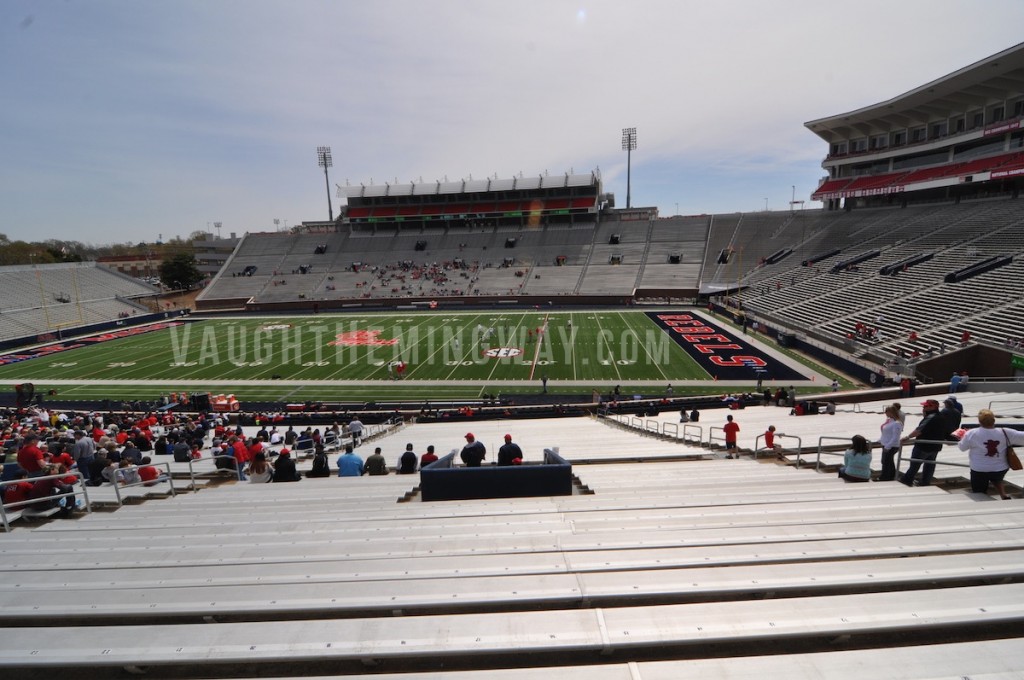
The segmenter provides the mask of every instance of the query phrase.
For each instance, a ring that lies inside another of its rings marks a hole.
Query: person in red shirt
[[[240,481],[246,481],[244,470],[249,460],[249,452],[248,448],[243,440],[237,437],[232,437],[231,451],[236,460],[237,471]]]
[[[38,437],[35,433],[29,432],[24,436],[22,447],[18,450],[17,457],[17,462],[21,468],[27,472],[30,478],[43,475],[44,453],[37,445]]]
[[[58,464],[55,470],[51,474],[65,475],[56,481],[60,484],[68,486],[73,486],[78,481],[78,477],[74,474],[70,474],[68,466],[62,464]]]
[[[147,456],[142,458],[138,471],[139,475],[145,486],[153,486],[160,480],[161,476],[160,470],[151,464],[152,462],[151,458]]]
[[[252,438],[247,448],[247,461],[255,460],[256,455],[264,450],[263,442],[261,438]]]
[[[784,456],[782,454],[782,446],[775,441],[776,436],[783,437],[781,433],[777,435],[775,426],[771,424],[764,434],[765,446],[766,450],[774,453],[779,460],[784,460]]]
[[[3,503],[8,506],[13,504],[22,503],[29,500],[31,491],[33,490],[33,484],[25,480],[27,476],[27,472],[23,470],[16,473],[15,479],[21,479],[17,483],[6,485],[3,489]],[[19,506],[11,509],[17,509],[25,506]]]
[[[423,454],[420,459],[420,469],[421,469],[439,459],[435,453],[435,448],[433,445],[429,445],[426,450],[426,453]]]
[[[740,429],[738,424],[735,423],[732,415],[728,415],[726,424],[723,428],[725,435],[725,440],[727,452],[727,458],[731,459],[735,457],[738,458],[737,436]]]
[[[58,455],[52,458],[51,463],[65,466],[68,470],[73,466],[75,462],[73,458],[68,452],[63,452]]]

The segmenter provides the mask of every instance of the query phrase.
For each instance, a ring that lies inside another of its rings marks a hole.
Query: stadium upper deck
[[[348,205],[340,220],[355,229],[374,228],[379,225],[395,226],[404,230],[456,224],[468,224],[492,226],[516,226],[594,221],[602,199],[600,174],[596,171],[586,174],[545,175],[499,179],[417,182],[339,187],[339,194],[347,197]]]
[[[845,199],[848,206],[881,205],[903,200],[902,193],[915,192],[914,200],[951,200],[1003,193],[1017,195],[1024,177],[1024,42],[887,101],[856,110],[806,122],[805,126],[829,144],[829,152],[822,165],[829,174],[811,196],[831,209],[839,208]]]

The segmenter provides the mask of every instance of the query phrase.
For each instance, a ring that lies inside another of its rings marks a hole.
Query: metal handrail
[[[172,496],[176,495],[171,477],[170,464],[166,462],[162,463],[150,463],[140,467],[163,467],[167,474],[159,476],[156,480],[134,482],[119,484],[116,480],[116,475],[113,484],[115,491],[115,497],[119,506],[123,504],[121,493],[121,489],[142,486],[150,486],[160,482],[166,481],[169,485]]]
[[[1019,407],[1022,404],[1018,401],[1014,402],[1005,400],[990,400],[988,404],[988,409],[994,412],[996,410],[992,407],[996,404],[1008,404]]]
[[[708,436],[707,445],[710,449],[713,445],[713,441],[716,439],[715,435],[715,431],[721,431],[722,433],[721,439],[724,445],[725,441],[724,432],[724,428],[719,426],[709,426],[708,431]]]
[[[194,463],[198,461],[213,460],[214,462],[214,472],[225,468],[216,468],[216,460],[220,458],[228,458],[235,462],[235,466],[234,468],[237,472],[239,481],[241,481],[241,471],[237,471],[237,461],[235,457],[231,455],[215,455],[208,459],[202,458],[190,458],[188,462],[189,466],[190,481],[193,491],[197,490],[196,483],[196,473],[194,467]]]
[[[902,460],[902,444],[910,444],[912,452],[913,444],[919,443],[930,444],[940,444],[944,447],[950,445],[955,445],[959,442],[952,442],[945,440],[910,439],[902,442],[901,447],[898,453],[895,461],[897,476],[898,477]],[[924,464],[940,465],[958,467],[970,468],[970,463],[964,463],[945,461],[938,461],[938,452],[935,460],[924,459],[909,457],[905,459],[909,462],[916,462]]]
[[[820,436],[818,442],[815,470],[820,472],[821,462],[821,457],[823,453],[829,455],[840,455],[845,456],[845,449],[843,452],[823,451],[823,443],[825,440],[846,442],[848,445],[851,441],[851,437]]]
[[[695,429],[697,434],[696,439],[696,444],[701,445],[703,440],[703,426],[687,423],[683,425],[683,442],[688,441],[687,438],[688,433]]]
[[[91,504],[88,498],[87,488],[84,484],[81,472],[76,470],[70,470],[66,473],[10,480],[0,482],[0,487],[9,486],[25,481],[34,482],[46,479],[61,479],[71,475],[76,476],[76,482],[71,485],[79,487],[85,501],[86,512],[91,512]],[[6,509],[31,509],[31,505],[41,502],[46,498],[36,498],[14,503],[0,503],[0,520],[6,533],[10,531],[10,525],[7,515]],[[60,498],[69,496],[73,498],[78,490],[51,495],[47,498]]]
[[[779,439],[788,438],[797,440],[797,446],[796,450],[797,456],[797,467],[800,467],[800,456],[802,448],[802,438],[798,436],[776,433],[774,438]],[[758,444],[764,437],[763,433],[755,438],[754,458],[758,458],[758,453],[762,447]]]

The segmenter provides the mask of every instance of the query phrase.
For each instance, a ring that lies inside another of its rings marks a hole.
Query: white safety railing
[[[925,465],[939,465],[951,467],[970,468],[970,464],[961,462],[945,461],[938,460],[938,454],[942,452],[940,450],[934,459],[926,459],[907,457],[905,460],[909,462],[916,462]],[[955,445],[958,443],[944,440],[936,440],[914,439],[909,441],[911,447],[915,444],[919,443],[928,444],[938,444],[944,447],[950,445]],[[896,457],[895,466],[898,480],[899,474],[902,461],[904,460],[902,455],[903,451],[902,446]]]
[[[125,501],[121,494],[124,489],[139,487],[152,487],[157,484],[166,482],[170,490],[170,496],[176,495],[171,477],[170,464],[166,463],[151,463],[139,467],[146,467],[163,468],[164,472],[154,479],[149,481],[143,480],[136,482],[122,482],[117,479],[115,470],[115,479],[113,480],[113,486],[115,493],[115,498],[119,507]]]
[[[795,439],[797,442],[797,446],[795,450],[797,457],[797,465],[799,468],[802,448],[802,438],[798,436],[775,433],[775,440],[788,439]],[[759,453],[762,449],[768,451],[767,447],[762,447],[761,443],[764,439],[764,434],[756,436],[755,440],[754,457],[757,458]],[[782,452],[787,451],[786,447],[782,447]]]
[[[72,485],[73,491],[61,493],[42,498],[35,498],[24,501],[0,504],[0,522],[3,526],[5,532],[10,532],[10,521],[24,516],[24,512],[33,510],[32,506],[41,504],[52,499],[68,498],[70,503],[75,504],[74,498],[76,494],[81,493],[84,501],[84,506],[87,512],[91,512],[91,504],[88,497],[87,487],[82,483],[83,479],[81,473],[76,470],[72,470],[61,474],[15,479],[0,482],[0,488],[11,486],[24,482],[32,483],[46,479],[63,479],[69,476],[75,476],[75,481]]]

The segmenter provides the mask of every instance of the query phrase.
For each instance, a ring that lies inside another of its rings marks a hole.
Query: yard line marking
[[[545,313],[541,328],[537,335],[535,352],[532,360],[528,379],[533,380],[536,367],[536,363],[538,359],[542,342],[542,338],[547,335],[549,313]]]

